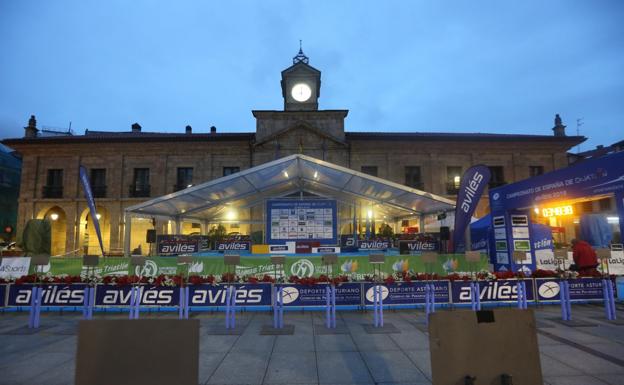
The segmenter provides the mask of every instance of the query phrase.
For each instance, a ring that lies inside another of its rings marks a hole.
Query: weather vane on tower
[[[298,64],[296,63],[303,62],[304,64],[308,64],[309,62],[309,58],[303,53],[302,48],[302,41],[300,38],[300,49],[298,53],[294,58],[293,56],[293,64]]]

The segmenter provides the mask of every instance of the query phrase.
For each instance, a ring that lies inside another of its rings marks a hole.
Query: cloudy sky
[[[310,58],[310,64],[322,71],[320,109],[349,109],[346,125],[348,131],[409,131],[518,133],[550,135],[555,113],[560,113],[571,135],[576,132],[578,118],[583,118],[580,133],[590,138],[582,148],[624,140],[624,2],[616,0],[556,1],[224,1],[0,1],[0,138],[21,136],[29,116],[35,113],[40,126],[67,127],[70,121],[77,134],[87,128],[95,130],[129,130],[132,122],[139,122],[145,131],[182,132],[188,123],[199,133],[214,125],[221,131],[255,131],[252,109],[281,109],[280,71],[290,65],[302,38],[304,51]]]

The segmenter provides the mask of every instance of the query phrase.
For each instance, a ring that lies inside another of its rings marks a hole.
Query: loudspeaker
[[[148,229],[146,233],[146,243],[155,243],[156,241],[156,230],[152,229]]]
[[[450,230],[448,226],[444,226],[440,227],[440,240],[445,241],[449,240],[450,238]]]

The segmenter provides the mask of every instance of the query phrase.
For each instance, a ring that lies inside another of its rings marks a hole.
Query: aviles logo
[[[359,248],[362,249],[387,249],[389,244],[388,245],[388,241],[360,241],[359,244]]]
[[[480,187],[481,182],[483,181],[484,177],[480,172],[476,172],[468,183],[466,187],[466,194],[461,203],[461,208],[465,213],[469,213],[471,206],[474,202],[474,198],[477,192]]]
[[[228,243],[219,243],[217,246],[217,250],[221,251],[230,250],[248,250],[249,248],[248,243],[242,242],[232,242]]]
[[[226,287],[210,288],[203,288],[195,288],[190,298],[191,304],[200,306],[208,304],[213,305],[224,305],[226,301],[227,290]],[[236,286],[236,295],[235,302],[238,304],[246,304],[250,305],[254,304],[258,304],[262,302],[263,289],[259,288],[249,289],[244,286]]]
[[[161,245],[161,249],[160,252],[164,254],[165,253],[171,254],[178,253],[193,253],[197,252],[197,243],[184,243],[178,242],[180,243],[169,244],[165,244]]]
[[[517,290],[515,283],[492,281],[494,282],[489,282],[484,286],[480,288],[480,300],[517,300]],[[471,301],[471,288],[467,283],[466,286],[461,287],[459,295],[460,301],[469,302]]]
[[[174,289],[155,289],[151,290],[141,287],[139,290],[141,300],[139,301],[143,305],[172,305],[174,301]],[[100,305],[129,305],[131,298],[131,291],[120,288],[110,288],[98,287],[98,291],[103,289],[104,292],[101,297]]]
[[[432,251],[437,249],[437,245],[435,242],[419,241],[413,241],[415,242],[411,242],[407,243],[407,246],[410,251]]]
[[[59,305],[82,305],[84,301],[84,289],[80,288],[73,288],[69,286],[62,286],[54,285],[52,286],[44,287],[42,293],[42,304],[54,306]],[[31,298],[31,288],[20,288],[15,295],[15,305],[26,305],[30,304]]]

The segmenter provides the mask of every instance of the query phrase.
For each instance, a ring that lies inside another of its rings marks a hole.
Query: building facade
[[[567,136],[560,119],[555,121],[554,136],[465,133],[387,132],[359,132],[344,129],[349,110],[318,110],[322,73],[308,64],[308,59],[301,51],[293,60],[293,65],[283,71],[281,85],[284,102],[283,110],[251,111],[256,120],[256,131],[243,133],[217,132],[213,126],[209,133],[195,133],[189,125],[180,134],[144,132],[139,124],[133,124],[130,131],[114,132],[85,131],[84,135],[41,136],[33,116],[29,122],[23,138],[6,139],[2,142],[20,152],[23,160],[19,200],[18,231],[32,218],[49,218],[53,223],[53,255],[95,253],[98,247],[78,176],[79,165],[89,169],[92,187],[95,196],[106,250],[118,250],[122,247],[124,230],[123,213],[125,208],[146,200],[220,177],[292,154],[300,153],[418,189],[451,198],[456,194],[463,171],[475,164],[487,164],[492,172],[491,186],[516,181],[567,166],[567,150],[583,141],[583,137]],[[132,225],[132,248],[142,246],[144,253],[148,248],[145,238],[146,230],[155,228],[159,232],[171,232],[171,224],[145,218]],[[261,208],[253,208],[240,213],[240,225],[230,223],[228,231],[246,233],[253,231],[255,222],[262,222]],[[183,224],[182,232],[206,232],[204,224]],[[489,209],[487,198],[482,198],[476,216],[484,215]],[[410,218],[394,218],[411,227]]]

